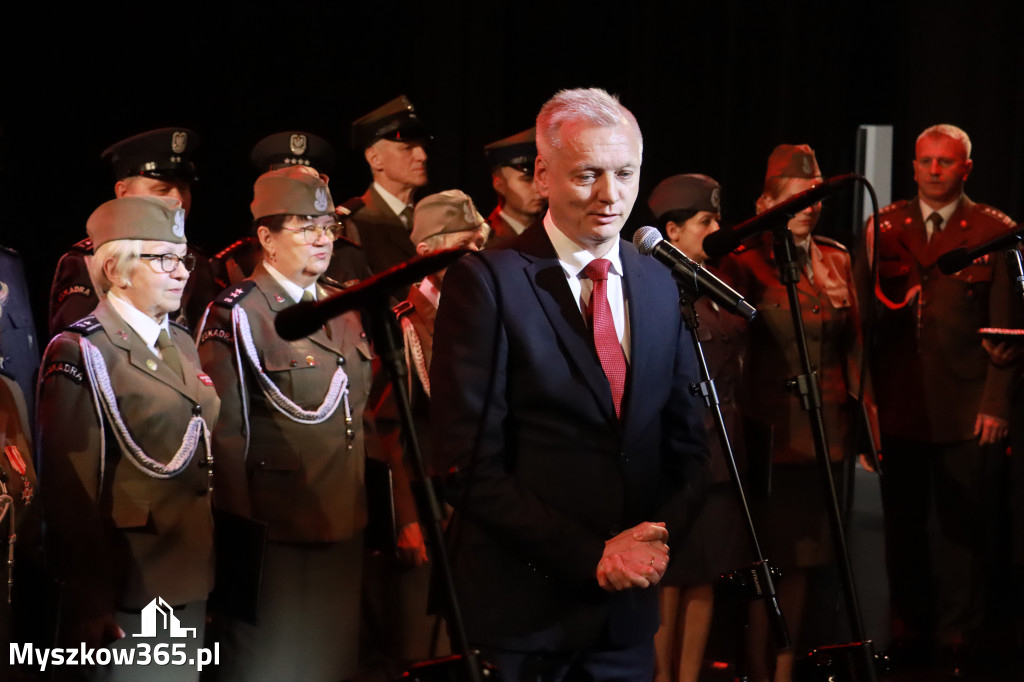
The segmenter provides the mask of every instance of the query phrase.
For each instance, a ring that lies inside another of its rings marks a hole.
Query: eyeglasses
[[[174,254],[139,254],[139,257],[155,262],[159,263],[160,270],[165,273],[172,273],[176,271],[179,264],[183,265],[186,271],[192,273],[196,263],[196,258],[194,254],[188,253],[184,257]]]
[[[338,221],[325,224],[319,224],[313,223],[298,227],[284,227],[281,229],[296,233],[301,233],[304,239],[307,244],[314,244],[324,236],[330,241],[334,241],[341,233],[342,226]]]

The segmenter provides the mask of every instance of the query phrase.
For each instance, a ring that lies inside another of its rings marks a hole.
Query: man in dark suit
[[[436,322],[430,381],[434,450],[438,471],[446,473],[447,496],[456,511],[449,529],[454,574],[470,643],[499,666],[501,680],[561,680],[581,673],[591,679],[652,679],[653,636],[659,624],[657,585],[668,565],[668,539],[684,537],[706,486],[708,457],[700,408],[688,388],[698,369],[681,321],[677,288],[669,272],[618,237],[638,194],[642,137],[633,114],[601,89],[559,91],[540,111],[537,122],[536,180],[549,202],[549,212],[505,248],[467,256],[447,270]]]
[[[1006,309],[1009,290],[1002,261],[994,255],[978,259],[956,274],[942,275],[936,264],[940,256],[958,247],[973,248],[1008,232],[1016,224],[996,209],[971,201],[962,191],[972,167],[967,133],[948,124],[927,128],[917,139],[913,166],[918,195],[882,209],[878,231],[868,228],[869,239],[878,239],[878,275],[874,288],[878,308],[876,350],[872,355],[872,376],[878,401],[884,459],[883,499],[885,504],[888,558],[896,633],[909,647],[938,645],[952,652],[978,631],[983,619],[983,562],[986,525],[983,510],[990,491],[984,483],[985,466],[1007,435],[1009,387],[1013,371],[990,363],[978,331]]]

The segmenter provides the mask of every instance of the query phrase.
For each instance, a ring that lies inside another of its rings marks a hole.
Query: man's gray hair
[[[565,89],[558,92],[543,105],[536,119],[536,139],[539,155],[543,158],[550,158],[552,153],[561,150],[562,144],[560,133],[563,124],[574,121],[585,121],[594,126],[610,127],[624,124],[630,126],[635,133],[639,142],[641,155],[643,146],[642,135],[636,119],[630,111],[619,102],[618,98],[599,88],[581,88],[577,89]]]
[[[925,129],[918,137],[916,142],[920,142],[924,138],[928,136],[939,135],[943,135],[951,138],[961,143],[965,151],[965,159],[970,159],[972,146],[971,141],[967,133],[960,128],[951,124],[938,124]]]

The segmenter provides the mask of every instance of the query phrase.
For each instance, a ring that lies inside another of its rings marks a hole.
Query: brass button
[[[316,362],[314,357],[310,355],[305,357],[305,361],[307,366],[315,366]]]

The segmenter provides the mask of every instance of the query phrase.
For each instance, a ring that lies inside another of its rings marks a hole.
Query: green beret
[[[107,242],[115,240],[128,239],[163,241],[173,243],[186,243],[185,230],[185,213],[178,200],[166,197],[144,196],[126,196],[105,202],[92,213],[87,222],[87,233],[92,240],[94,249]]]
[[[254,219],[275,215],[299,215],[316,216],[334,214],[335,207],[328,188],[326,176],[313,174],[311,170],[304,166],[290,166],[267,172],[258,177],[254,186],[254,198],[251,204],[251,209]]]
[[[667,212],[678,210],[707,211],[713,213],[721,213],[720,202],[721,186],[713,179],[705,175],[697,174],[672,175],[660,182],[652,192],[647,203],[658,220]]]
[[[431,236],[442,234],[476,230],[485,223],[485,219],[477,210],[470,197],[460,190],[449,190],[424,197],[415,207],[413,228],[409,237],[414,244],[418,244]]]

